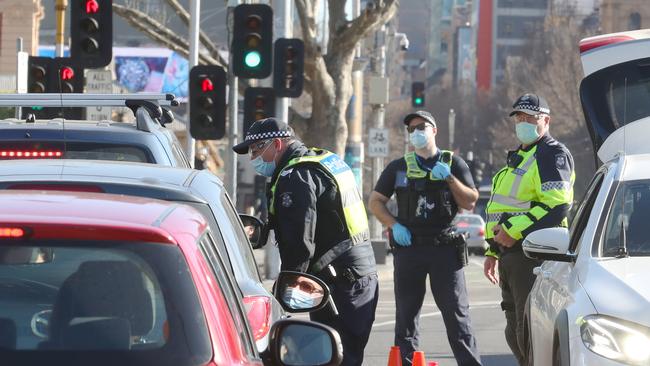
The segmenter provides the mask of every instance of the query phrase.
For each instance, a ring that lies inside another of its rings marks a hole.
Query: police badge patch
[[[567,164],[566,157],[564,154],[560,154],[555,156],[555,163],[557,168],[560,169],[565,169]]]
[[[286,192],[281,195],[281,202],[283,207],[290,207],[293,203],[293,201],[291,197],[291,192]]]

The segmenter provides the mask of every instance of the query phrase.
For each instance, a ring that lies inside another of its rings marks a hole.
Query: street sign
[[[109,70],[103,70],[99,69],[95,70],[90,69],[86,71],[86,93],[105,94],[112,94],[113,90],[112,83],[112,72]],[[101,106],[86,107],[86,119],[98,121],[103,120],[111,120],[112,112],[111,107]]]
[[[389,153],[389,133],[388,129],[380,128],[370,128],[369,132],[369,136],[368,157],[388,157]]]
[[[28,83],[29,61],[29,53],[21,51],[17,55],[17,73],[16,79],[17,93],[28,93]]]

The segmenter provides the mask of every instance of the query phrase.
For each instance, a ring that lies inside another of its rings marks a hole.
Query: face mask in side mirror
[[[330,296],[330,291],[326,284],[315,276],[299,272],[283,271],[279,275],[275,284],[274,295],[286,311],[295,313],[300,312],[310,312],[318,310],[327,304]]]
[[[275,365],[299,366],[322,365],[339,365],[342,360],[342,347],[339,334],[333,329],[325,325],[313,322],[292,319],[290,320],[282,320],[275,323],[271,330],[270,348],[272,360]]]

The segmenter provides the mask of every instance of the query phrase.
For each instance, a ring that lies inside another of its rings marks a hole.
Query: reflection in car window
[[[245,267],[249,273],[250,278],[260,278],[259,272],[256,264],[252,250],[252,247],[242,226],[238,215],[230,200],[224,190],[220,198],[224,210],[231,225],[221,225],[221,230],[225,240],[233,240],[239,248],[239,252],[243,254],[241,260],[245,262]]]
[[[236,293],[233,283],[229,279],[228,274],[224,269],[223,261],[220,259],[218,254],[214,250],[214,243],[211,235],[207,234],[200,240],[199,246],[201,253],[206,261],[209,265],[223,294],[230,309],[230,312],[236,325],[241,342],[244,347],[248,352],[249,356],[255,356],[255,351],[252,345],[251,337],[248,331],[248,324],[243,314],[243,310],[239,302],[239,297]]]
[[[630,256],[650,256],[650,237],[648,234],[648,217],[650,217],[650,181],[634,181],[621,184],[612,202],[611,213],[607,221],[605,234],[599,256],[610,257],[615,256],[621,253],[624,243],[627,251]]]
[[[0,245],[0,334],[13,334],[13,337],[2,337],[0,360],[27,357],[31,360],[42,358],[40,364],[70,364],[71,355],[83,350],[102,351],[102,356],[120,358],[115,364],[126,365],[146,364],[191,365],[199,358],[207,362],[212,355],[205,321],[193,282],[184,258],[178,247],[170,245],[138,243],[117,243],[103,242],[99,244],[80,243],[42,242],[36,247],[33,241],[22,245]],[[37,254],[46,251],[50,254],[47,260]],[[57,354],[44,353],[40,350],[55,350]],[[84,364],[93,364],[88,358]],[[15,354],[11,350],[22,351]]]
[[[604,178],[604,171],[599,171],[593,178],[572,220],[569,228],[570,238],[570,242],[569,251],[575,253],[579,250],[578,245],[582,237],[583,232],[588,222],[591,211],[599,192],[599,190]]]

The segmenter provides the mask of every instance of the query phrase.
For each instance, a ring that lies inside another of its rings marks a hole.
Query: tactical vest
[[[395,188],[398,211],[397,220],[411,231],[413,237],[428,238],[436,237],[441,231],[449,227],[458,210],[449,187],[446,181],[437,179],[432,176],[430,171],[425,171],[419,166],[415,152],[404,154],[407,168],[406,177],[407,181],[405,185],[400,185]],[[439,161],[451,168],[453,151],[441,150]]]
[[[309,164],[316,165],[324,172],[334,180],[339,193],[341,206],[340,210],[343,214],[350,239],[337,244],[321,257],[313,261],[310,269],[313,273],[317,273],[339,256],[354,246],[369,240],[369,230],[365,207],[354,176],[348,165],[337,155],[327,150],[315,149],[309,149],[318,155],[297,157],[288,162],[279,173],[271,188],[271,197],[269,207],[270,214],[274,216],[276,211],[275,200],[275,192],[279,179],[286,170],[299,165]]]

